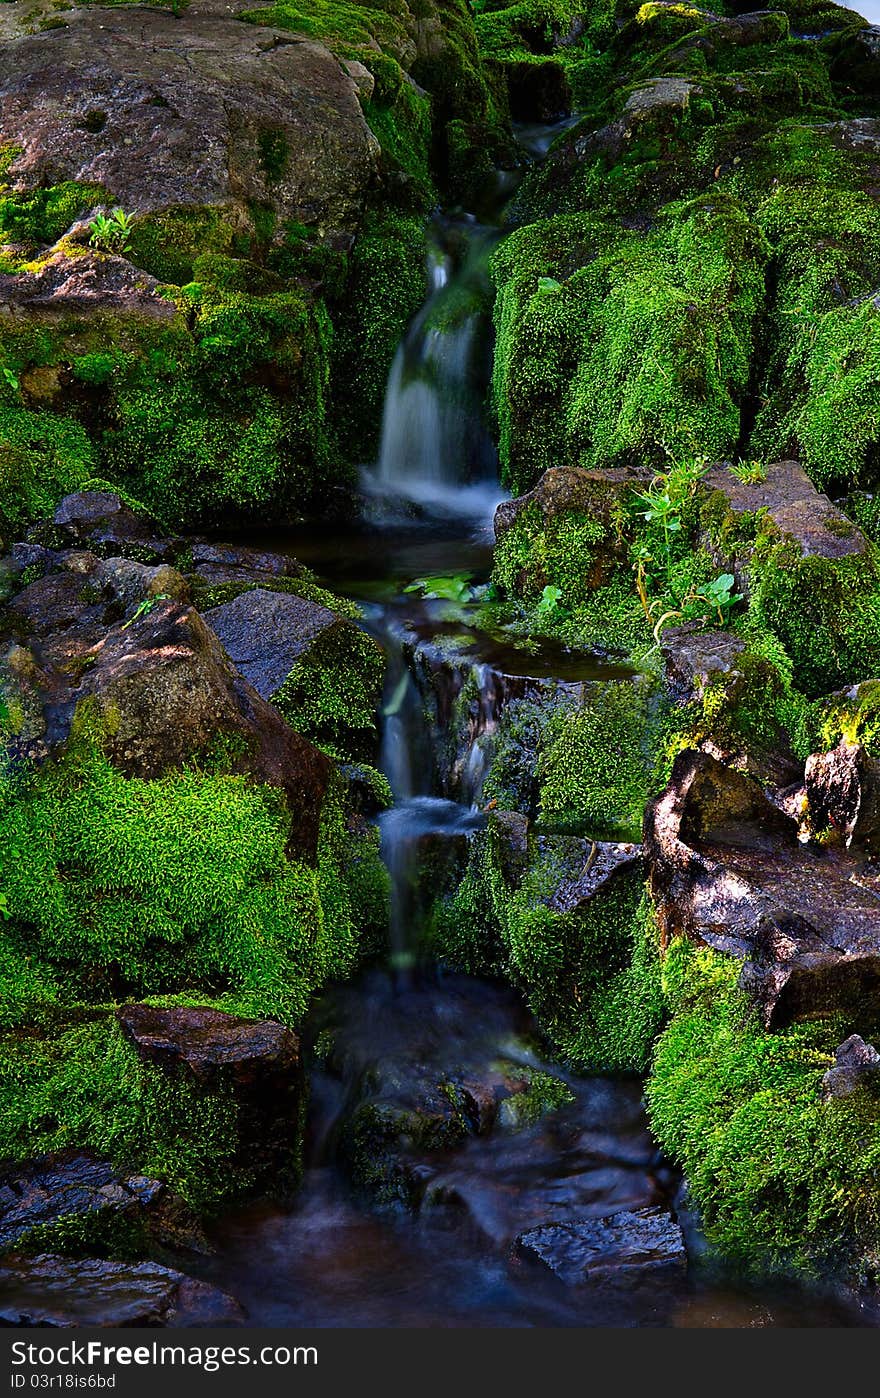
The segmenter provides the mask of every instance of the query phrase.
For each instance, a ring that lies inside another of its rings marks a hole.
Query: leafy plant
[[[89,226],[89,244],[100,251],[122,253],[128,249],[133,228],[133,216],[125,213],[121,207],[115,207],[108,216],[102,212],[97,213]]]
[[[19,387],[19,381],[17,376],[6,366],[0,366],[0,377],[6,384],[10,388],[14,391],[17,391]]]
[[[121,628],[123,631],[127,629],[143,616],[147,615],[161,602],[170,600],[169,594],[159,594],[144,599],[140,602],[132,616],[125,622]]]
[[[562,589],[554,585],[548,585],[544,588],[536,609],[536,621],[541,622],[548,622],[558,618],[566,609],[561,605],[563,596]]]
[[[741,461],[729,466],[729,472],[744,484],[757,484],[767,480],[767,468],[761,461],[752,461]]]
[[[454,603],[460,606],[473,601],[473,588],[469,574],[458,574],[450,576],[437,575],[416,579],[403,590],[408,593],[419,593],[427,600],[440,600]]]

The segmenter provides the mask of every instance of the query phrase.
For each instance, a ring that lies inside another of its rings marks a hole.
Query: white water
[[[397,350],[387,385],[378,464],[363,474],[363,490],[375,500],[384,519],[421,517],[472,521],[475,526],[487,527],[503,494],[497,479],[497,458],[483,419],[484,376],[480,373],[486,327],[480,309],[466,309],[485,274],[491,241],[481,230],[473,229],[462,264],[456,268],[450,255],[436,244],[428,252],[429,295]]]

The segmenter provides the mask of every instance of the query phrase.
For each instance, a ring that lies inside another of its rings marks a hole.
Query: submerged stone
[[[523,1233],[517,1240],[517,1249],[523,1256],[540,1262],[568,1286],[608,1284],[630,1288],[645,1282],[669,1283],[685,1273],[687,1258],[681,1229],[663,1209],[650,1207],[577,1222],[552,1224]]]

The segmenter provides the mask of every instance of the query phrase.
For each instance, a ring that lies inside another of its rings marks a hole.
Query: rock
[[[212,585],[222,583],[240,583],[263,579],[267,576],[278,578],[295,578],[303,576],[304,569],[294,558],[269,552],[241,546],[196,543],[191,547],[192,573],[204,582]]]
[[[19,148],[5,177],[13,191],[71,180],[103,186],[125,211],[142,215],[174,207],[220,208],[245,224],[253,204],[273,210],[280,226],[291,219],[329,233],[353,233],[368,184],[376,167],[378,147],[362,113],[355,81],[322,45],[294,35],[211,14],[188,14],[182,19],[158,8],[126,7],[69,10],[63,27],[11,39],[0,49],[0,124],[10,149]]]
[[[134,317],[171,322],[177,318],[178,312],[173,302],[159,295],[157,279],[132,266],[124,257],[65,247],[51,255],[30,272],[15,274],[0,273],[0,305],[3,315],[12,317],[39,312],[58,319],[78,313],[100,311],[112,305],[115,312]]]
[[[353,80],[360,99],[364,104],[371,100],[375,89],[375,80],[372,74],[364,64],[355,59],[343,59],[342,66]]]
[[[756,481],[741,481],[724,464],[711,468],[702,479],[702,488],[708,492],[720,492],[732,516],[754,516],[760,513],[775,524],[781,537],[796,542],[804,558],[823,559],[833,564],[848,558],[868,556],[870,546],[864,534],[816,488],[798,462],[786,459],[769,465],[763,479]],[[738,590],[748,595],[750,582],[747,569],[752,554],[748,546],[738,547],[734,554],[718,555],[718,546],[710,539],[710,547],[735,573]]]
[[[147,513],[129,507],[115,492],[106,490],[89,490],[65,497],[55,512],[53,522],[69,544],[83,546],[102,556],[132,556],[140,561],[153,563],[174,561],[183,546],[182,541],[164,538],[160,526]]]
[[[853,1014],[866,1013],[880,986],[880,883],[862,863],[844,850],[809,848],[798,842],[796,822],[777,808],[757,782],[705,753],[688,751],[676,758],[667,790],[647,806],[643,837],[652,890],[664,940],[681,933],[744,960],[741,984],[754,1000],[768,1028],[844,1009]]]
[[[634,843],[592,841],[588,840],[566,841],[564,843],[579,846],[578,864],[583,857],[583,866],[575,877],[562,879],[553,891],[543,900],[554,912],[571,913],[582,912],[597,894],[606,891],[606,887],[620,872],[638,870],[643,856],[642,846]],[[551,842],[557,850],[564,842],[558,836]]]
[[[164,1067],[183,1065],[201,1082],[212,1082],[221,1079],[246,1087],[259,1083],[267,1084],[276,1077],[285,1082],[296,1076],[300,1061],[298,1041],[292,1032],[276,1022],[243,1019],[209,1007],[177,1006],[166,1008],[143,1004],[128,1004],[117,1009],[117,1017],[124,1033],[143,1059]]]
[[[253,589],[242,594],[230,602],[205,613],[205,619],[220,640],[233,663],[264,699],[270,699],[280,690],[297,661],[331,630],[352,628],[352,623],[340,619],[330,609],[298,596],[261,589]]]
[[[90,1326],[113,1328],[133,1326],[160,1327],[224,1326],[242,1323],[245,1315],[237,1302],[219,1289],[184,1274],[152,1262],[129,1263],[92,1259],[77,1259],[43,1254],[33,1257],[6,1257],[0,1265],[0,1325],[18,1327],[64,1328]]]
[[[11,741],[21,756],[44,757],[67,739],[78,703],[92,701],[107,756],[129,776],[152,778],[183,766],[222,743],[227,752],[229,769],[282,789],[295,816],[290,847],[310,858],[315,851],[321,808],[331,769],[329,760],[293,730],[232,667],[217,638],[191,605],[154,591],[164,586],[179,591],[180,574],[117,560],[102,561],[89,554],[69,554],[62,570],[37,580],[12,601],[10,608],[30,635],[27,644],[14,642],[3,663],[4,678],[23,710],[43,716]],[[134,597],[142,585],[147,606],[142,612]]]
[[[880,1086],[880,1054],[874,1046],[865,1042],[858,1034],[853,1034],[838,1047],[835,1057],[835,1066],[825,1073],[822,1080],[822,1091],[823,1101],[848,1096],[866,1086],[876,1089]]]
[[[665,666],[670,695],[676,703],[685,704],[701,699],[708,685],[720,677],[737,678],[737,661],[745,649],[745,642],[728,631],[718,629],[710,630],[702,629],[698,623],[689,623],[681,626],[669,627],[662,632],[660,650]]]
[[[687,1260],[681,1229],[663,1209],[650,1207],[577,1222],[552,1224],[529,1231],[517,1238],[517,1250],[521,1255],[540,1262],[568,1286],[608,1284],[630,1288],[644,1282],[667,1284],[684,1275]]]
[[[186,1205],[161,1182],[117,1171],[110,1163],[85,1152],[70,1150],[20,1163],[8,1164],[0,1170],[0,1250],[8,1250],[26,1240],[35,1229],[96,1226],[102,1233],[119,1225],[138,1228],[160,1243],[204,1246],[199,1227]]]
[[[305,1087],[297,1037],[277,1022],[248,1020],[204,1006],[177,1006],[166,1008],[142,1004],[128,1004],[117,1009],[117,1017],[124,1034],[144,1060],[170,1073],[183,1073],[209,1089],[228,1089],[235,1100],[237,1151],[254,1184],[264,1182],[277,1188],[279,1161],[282,1167],[295,1156]]]
[[[854,841],[858,844],[872,844],[880,833],[880,764],[869,757],[862,746],[842,738],[835,748],[829,752],[812,754],[806,761],[804,785],[807,806],[805,828],[807,833],[814,835],[830,831],[834,837],[849,847]]]

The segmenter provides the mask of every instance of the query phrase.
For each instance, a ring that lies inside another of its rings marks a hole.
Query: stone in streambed
[[[602,1284],[630,1288],[646,1281],[666,1284],[683,1276],[686,1269],[686,1255],[681,1228],[660,1208],[649,1207],[576,1222],[550,1224],[527,1232],[517,1239],[517,1250],[522,1256],[541,1263],[568,1286]]]
[[[87,1326],[113,1328],[133,1326],[156,1327],[186,1327],[240,1324],[245,1314],[234,1299],[217,1288],[175,1270],[150,1262],[119,1262],[96,1259],[76,1259],[44,1254],[33,1257],[8,1257],[0,1266],[0,1325],[14,1327],[65,1328]]]
[[[87,1152],[71,1150],[8,1165],[0,1171],[0,1250],[7,1250],[27,1241],[34,1231],[61,1228],[97,1229],[105,1237],[120,1227],[126,1230],[134,1228],[145,1237],[161,1242],[203,1246],[199,1226],[184,1203],[159,1181],[118,1171],[111,1164]]]

